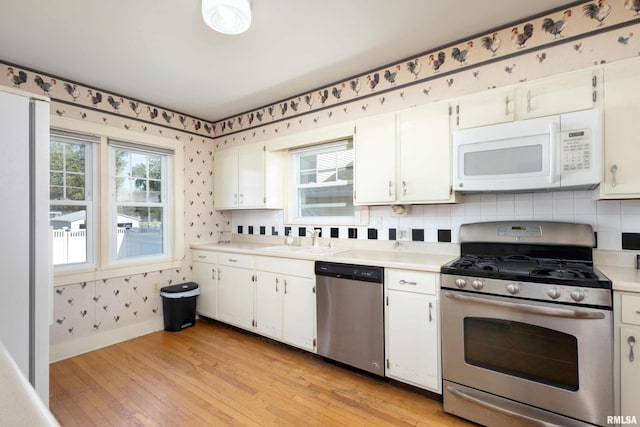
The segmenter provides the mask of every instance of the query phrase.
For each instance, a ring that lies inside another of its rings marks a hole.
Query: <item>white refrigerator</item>
[[[51,250],[49,223],[49,99],[7,88],[0,88],[0,222],[1,226],[0,249],[0,339],[25,376],[35,388],[42,401],[48,406],[49,382],[49,334],[52,281]]]

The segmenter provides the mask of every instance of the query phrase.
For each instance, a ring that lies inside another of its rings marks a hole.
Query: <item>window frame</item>
[[[85,206],[85,229],[86,243],[85,262],[70,263],[58,264],[53,266],[55,272],[73,271],[86,268],[93,268],[96,263],[96,236],[98,231],[97,216],[98,208],[97,208],[99,196],[96,176],[99,138],[94,135],[86,133],[78,133],[56,128],[52,128],[50,132],[50,144],[53,138],[59,138],[61,143],[79,143],[85,146],[85,200],[81,201],[64,199],[56,200],[49,199],[49,208],[51,213],[53,206]]]
[[[299,162],[299,158],[310,153],[319,154],[337,151],[336,147],[347,147],[351,144],[351,149],[355,150],[355,142],[351,136],[341,138],[327,141],[322,141],[302,147],[291,147],[288,152],[289,166],[288,202],[286,206],[286,216],[289,224],[312,225],[362,225],[368,223],[368,208],[361,206],[353,206],[354,212],[352,216],[312,216],[306,217],[298,215],[300,203],[299,196],[299,190],[306,185],[299,182],[300,175]],[[343,182],[346,180],[337,180],[336,182]],[[350,185],[354,185],[353,178]],[[353,186],[352,188],[352,198],[353,196]]]
[[[89,134],[101,139],[95,146],[96,166],[94,170],[97,205],[95,214],[96,220],[95,265],[78,268],[54,269],[54,286],[104,279],[180,267],[184,254],[184,152],[182,142],[164,137],[146,134],[95,123],[90,123],[66,117],[51,116],[51,128],[71,132]],[[131,146],[146,147],[151,149],[173,151],[168,173],[171,198],[169,205],[171,219],[168,225],[167,256],[138,258],[121,262],[111,261],[110,242],[110,205],[109,140],[130,142]]]
[[[173,152],[148,146],[140,147],[139,145],[110,139],[108,143],[109,147],[109,192],[111,196],[109,206],[109,263],[113,265],[122,265],[140,261],[145,262],[166,259],[170,253],[172,237],[170,231],[170,225],[173,218],[170,206],[173,196],[171,192],[171,171],[173,167]],[[158,207],[163,209],[162,234],[162,252],[154,255],[119,258],[117,251],[117,241],[118,229],[117,224],[118,208],[125,206],[147,207],[149,208]],[[141,155],[154,155],[161,156],[161,186],[162,202],[156,203],[147,201],[143,202],[135,201],[118,201],[116,196],[115,179],[115,153],[118,150]]]

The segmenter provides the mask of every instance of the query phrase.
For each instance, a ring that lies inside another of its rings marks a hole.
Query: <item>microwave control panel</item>
[[[567,174],[586,171],[592,169],[593,155],[593,142],[591,129],[580,129],[561,132],[561,174]]]

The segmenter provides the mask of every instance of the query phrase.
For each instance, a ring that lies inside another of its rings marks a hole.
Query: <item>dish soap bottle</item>
[[[291,232],[289,231],[285,240],[285,244],[288,246],[293,246],[295,241],[293,237],[292,235],[291,237]]]

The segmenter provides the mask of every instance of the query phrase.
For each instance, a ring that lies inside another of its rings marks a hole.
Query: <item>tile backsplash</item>
[[[458,243],[459,227],[465,223],[504,220],[540,220],[583,223],[591,225],[597,234],[597,248],[607,250],[635,249],[640,236],[640,200],[593,200],[593,191],[563,191],[557,192],[482,194],[467,194],[459,197],[460,203],[441,205],[412,205],[405,216],[395,216],[389,206],[377,206],[369,208],[369,224],[361,226],[333,226],[318,224],[307,228],[322,228],[322,237],[346,239],[409,240],[431,242],[449,242]],[[273,235],[285,236],[288,230],[294,236],[303,236],[306,227],[285,223],[284,210],[249,210],[245,211],[233,211],[231,223],[233,233],[246,234],[258,234],[257,230],[267,229]]]

